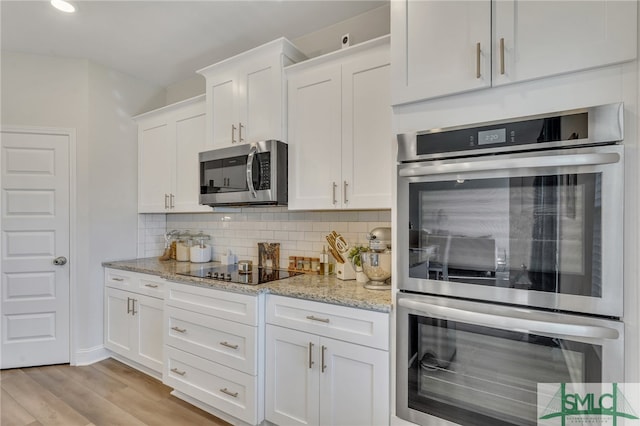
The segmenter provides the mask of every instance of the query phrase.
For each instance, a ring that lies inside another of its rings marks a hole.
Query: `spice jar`
[[[210,244],[208,244],[210,236],[205,234],[201,231],[197,234],[192,236],[192,244],[190,248],[190,261],[193,263],[200,263],[209,262],[211,258],[212,249]]]
[[[190,261],[190,249],[192,242],[191,238],[191,234],[187,231],[186,231],[179,234],[176,244],[176,261]]]

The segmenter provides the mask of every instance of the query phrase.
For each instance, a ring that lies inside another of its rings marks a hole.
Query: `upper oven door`
[[[622,317],[623,258],[623,147],[619,145],[604,146],[402,164],[398,171],[398,288],[419,292],[618,317]]]

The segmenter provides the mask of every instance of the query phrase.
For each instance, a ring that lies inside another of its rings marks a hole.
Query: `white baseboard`
[[[71,365],[77,366],[81,366],[88,365],[101,361],[110,357],[111,355],[109,351],[103,345],[99,345],[91,348],[83,349],[78,349],[75,353],[73,358],[71,361]]]

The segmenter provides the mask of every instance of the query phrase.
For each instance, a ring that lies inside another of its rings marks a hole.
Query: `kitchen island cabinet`
[[[289,199],[288,206],[290,210],[336,209],[387,209],[391,207],[391,189],[393,156],[391,128],[389,38],[386,36],[319,57],[287,68],[289,119],[288,125],[289,159]]]
[[[161,296],[163,284],[159,278],[135,273],[105,269],[105,276],[105,347],[114,353],[123,357],[125,361],[133,362],[135,367],[144,366],[146,372],[158,377],[162,372],[163,358],[163,300]]]
[[[197,71],[206,78],[207,141],[215,148],[229,146],[234,144],[274,139],[286,141],[286,105],[284,97],[284,85],[283,68],[306,58],[294,45],[284,38],[281,38]]]
[[[391,19],[391,56],[394,64],[392,78],[393,104],[397,105],[474,90],[529,80],[632,60],[636,58],[637,2],[604,0],[592,1],[548,1],[488,0],[447,2],[405,0],[392,2]]]
[[[269,295],[267,299],[266,316],[266,341],[265,418],[270,422],[283,425],[360,425],[389,424],[389,392],[388,315],[367,311]]]
[[[139,164],[138,179],[138,213],[195,212],[212,212],[211,207],[199,205],[199,194],[200,182],[198,153],[209,149],[205,136],[205,109],[204,96],[200,96],[133,117],[138,123],[138,160]]]

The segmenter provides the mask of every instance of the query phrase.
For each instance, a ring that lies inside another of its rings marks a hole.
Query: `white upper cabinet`
[[[200,96],[134,117],[138,123],[138,152],[139,156],[138,191],[138,213],[198,212],[211,211],[211,207],[199,205],[199,164],[198,153],[211,148],[206,144],[205,131],[206,125],[204,96]]]
[[[287,68],[289,120],[289,198],[288,205],[290,210],[337,209],[382,209],[391,207],[391,176],[393,157],[391,127],[389,38],[386,36]]]
[[[632,60],[636,57],[637,32],[637,3],[633,1],[592,0],[588,1],[476,0],[463,1],[411,0],[397,0],[392,2],[391,30],[393,35],[392,40],[393,105],[400,104],[586,69]]]
[[[303,54],[286,39],[281,38],[198,71],[206,78],[207,139],[213,147],[222,147],[240,143],[253,142],[270,139],[286,140],[286,128],[285,124],[286,108],[283,81],[283,68],[305,58]]]

